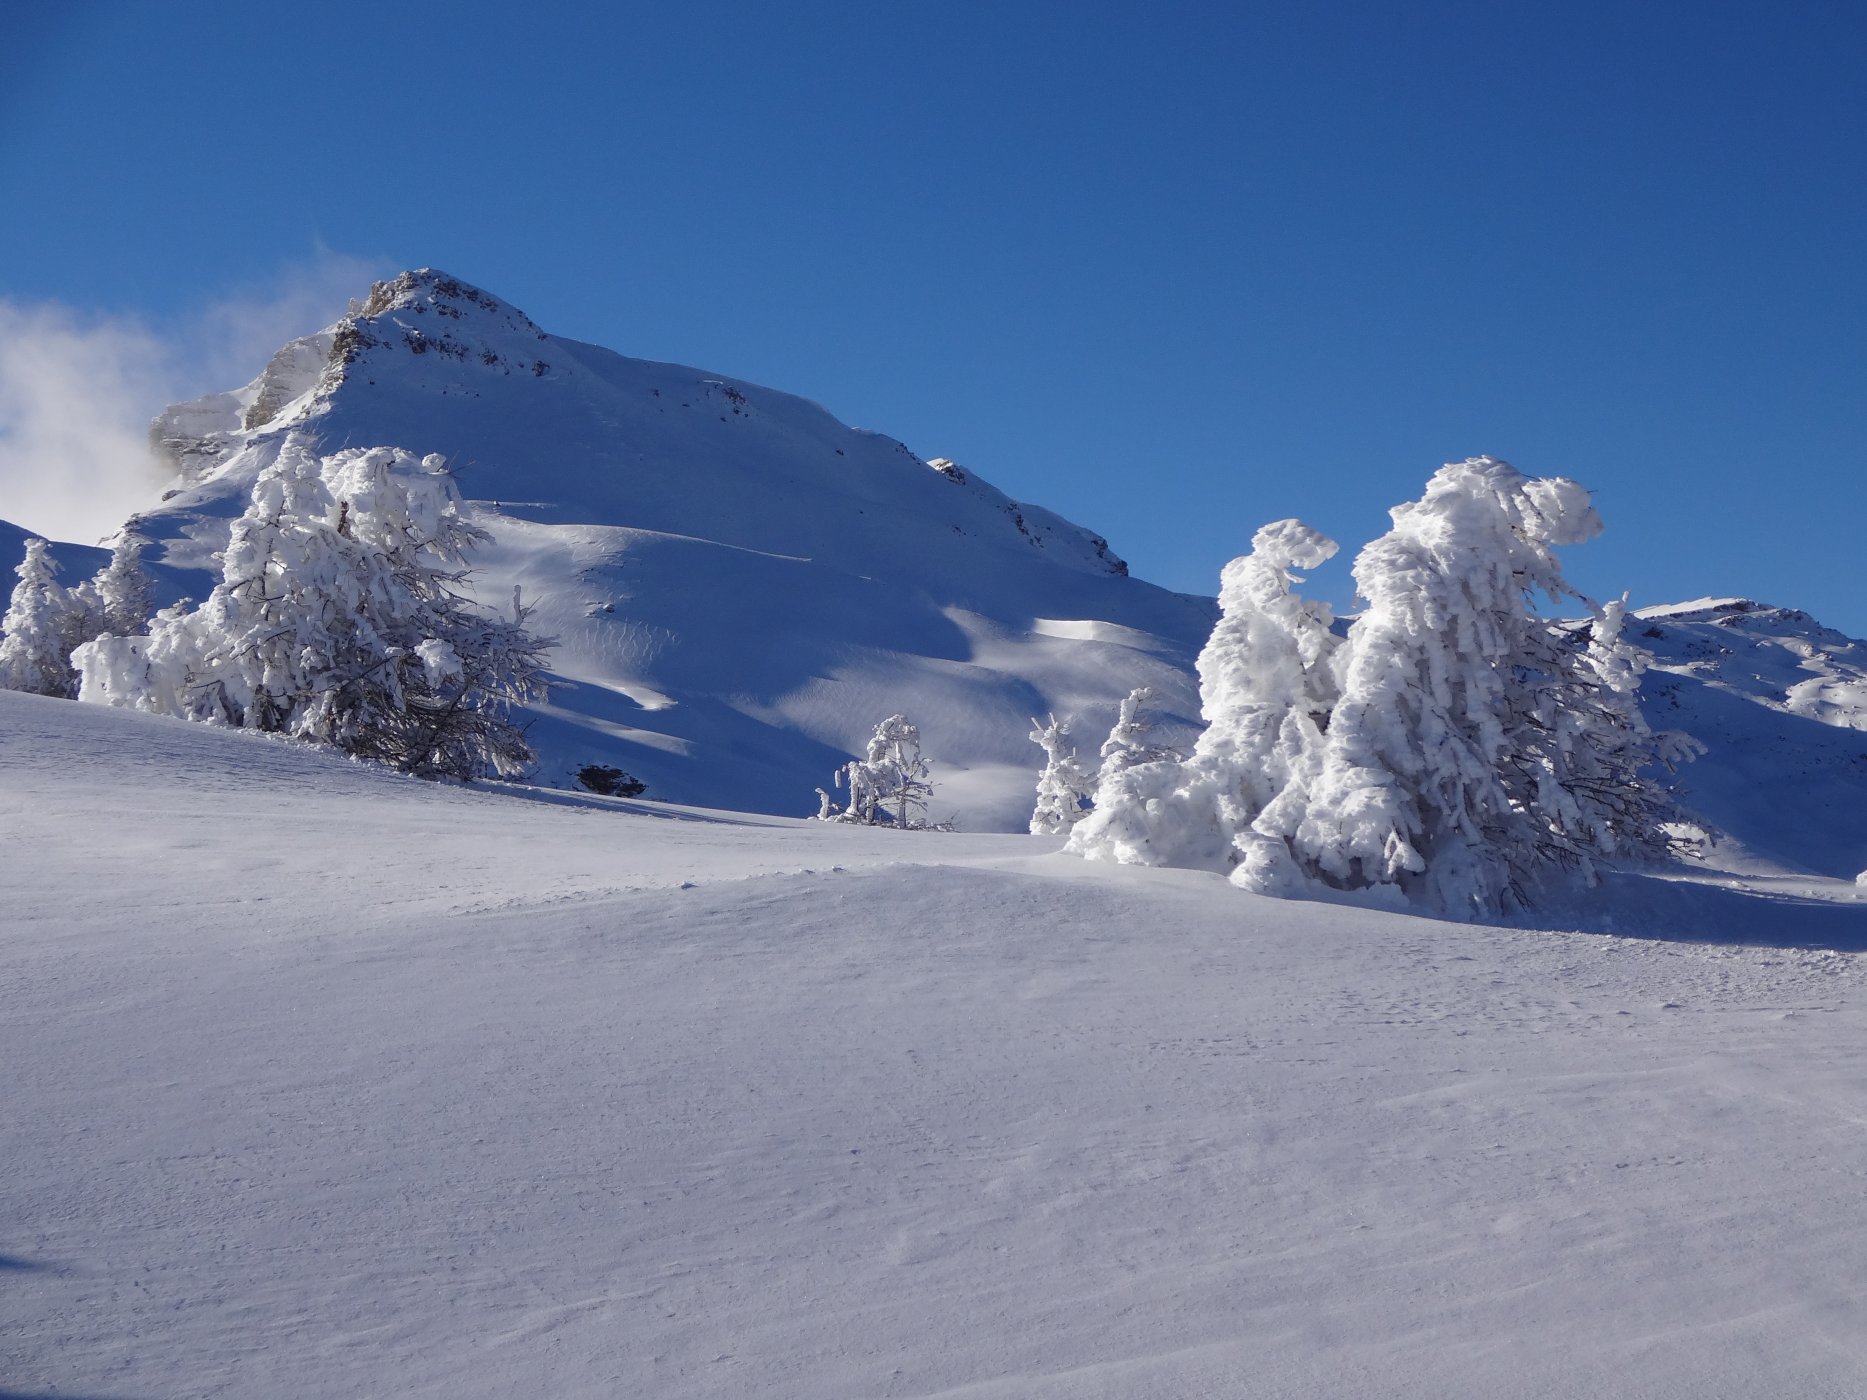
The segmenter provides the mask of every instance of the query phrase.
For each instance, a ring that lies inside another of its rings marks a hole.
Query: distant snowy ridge
[[[718,374],[641,360],[550,335],[503,300],[431,268],[381,283],[336,326],[283,347],[248,386],[166,409],[151,432],[178,477],[139,522],[169,566],[200,572],[202,594],[231,518],[289,433],[304,433],[323,451],[381,445],[447,456],[494,544],[477,560],[480,596],[502,604],[519,585],[541,631],[559,639],[550,664],[564,683],[533,715],[543,783],[569,787],[586,764],[615,765],[645,780],[653,797],[801,816],[814,807],[813,789],[861,748],[880,718],[902,712],[922,728],[937,790],[931,814],[976,829],[1021,829],[1029,815],[1038,755],[1026,738],[1030,714],[1072,715],[1085,735],[1106,727],[1129,689],[1151,687],[1166,731],[1188,737],[1199,721],[1191,663],[1214,618],[1213,604],[1134,580],[1101,536],[1003,493],[952,460],[920,457],[894,438],[850,428],[810,401]]]
[[[1847,728],[1867,729],[1867,644],[1827,627],[1805,612],[1741,599],[1702,599],[1637,610],[1631,635],[1653,653],[1661,666],[1794,714]]]
[[[1677,774],[1676,785],[1683,804],[1723,838],[1776,865],[1846,879],[1867,866],[1867,644],[1824,626],[1805,612],[1738,598],[1708,599],[1641,609],[1630,616],[1625,635],[1655,657],[1642,688],[1643,707],[1654,727],[1684,730],[1707,745],[1709,752]]]

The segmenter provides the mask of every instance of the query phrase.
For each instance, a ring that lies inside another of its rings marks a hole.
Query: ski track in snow
[[[1859,1208],[1867,1181],[1867,1041],[1859,955],[1867,911],[1839,881],[1788,881],[1841,935],[1830,948],[1727,942],[1462,926],[1341,906],[1256,900],[1207,875],[1088,865],[1035,838],[877,832],[622,802],[438,788],[252,736],[1,692],[0,1046],[8,1084],[0,1194],[0,1394],[97,1396],[1492,1397],[1846,1396],[1867,1393]],[[1615,895],[1658,911],[1747,907],[1767,935],[1775,909],[1756,874]]]

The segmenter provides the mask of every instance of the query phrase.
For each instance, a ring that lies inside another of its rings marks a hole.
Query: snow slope
[[[1752,872],[1619,882],[1586,917],[1644,929],[1644,938],[1463,926],[1334,906],[1261,901],[1202,874],[1092,865],[1027,836],[903,835],[541,792],[444,789],[253,735],[0,692],[0,1063],[6,1064],[6,1169],[0,1172],[0,1394],[114,1397],[253,1396],[1280,1397],[1846,1396],[1867,1393],[1860,1227],[1867,909],[1844,882]]]
[[[53,542],[51,553],[58,570],[58,583],[70,587],[92,576],[110,562],[109,549],[64,542]],[[24,557],[26,541],[35,535],[10,522],[0,518],[0,579],[10,594],[14,571]]]
[[[448,456],[497,543],[479,562],[481,597],[502,606],[519,583],[542,631],[560,639],[552,664],[566,682],[536,723],[543,782],[567,787],[584,763],[618,763],[664,798],[780,814],[815,811],[813,790],[894,710],[918,721],[944,784],[941,808],[972,829],[1019,829],[1028,815],[1036,750],[1025,739],[1031,714],[1075,714],[1092,748],[1129,688],[1152,685],[1168,730],[1184,738],[1199,712],[1189,666],[1215,615],[1214,605],[1134,580],[1100,537],[1001,493],[951,461],[923,461],[897,440],[845,427],[817,405],[767,388],[549,336],[513,307],[442,273],[424,269],[379,285],[368,302],[331,330],[286,346],[246,388],[168,409],[152,431],[179,471],[177,483],[140,521],[177,567],[207,570],[252,482],[290,431],[311,433],[325,449],[385,444]]]
[[[1726,598],[1643,609],[1628,620],[1627,637],[1653,653],[1655,663],[1642,684],[1643,705],[1654,727],[1682,729],[1708,746],[1706,754],[1677,774],[1681,801],[1717,834],[1726,848],[1716,858],[1724,864],[1740,858],[1733,846],[1770,865],[1847,879],[1867,867],[1867,645],[1825,627],[1804,612]]]

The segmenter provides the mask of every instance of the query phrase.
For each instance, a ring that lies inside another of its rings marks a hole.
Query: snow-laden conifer
[[[1098,784],[1094,810],[1074,831],[1069,849],[1092,858],[1229,872],[1244,862],[1259,871],[1269,858],[1253,835],[1253,824],[1272,807],[1277,838],[1293,821],[1320,749],[1320,729],[1335,698],[1330,608],[1295,594],[1296,568],[1312,568],[1334,555],[1336,543],[1297,520],[1282,520],[1258,530],[1251,553],[1229,562],[1222,575],[1220,618],[1198,660],[1203,714],[1207,724],[1190,756],[1119,766]],[[1117,735],[1133,718],[1126,704]]]
[[[1190,760],[1215,786],[1221,827],[1231,836],[1234,880],[1265,889],[1271,873],[1284,867],[1274,845],[1287,839],[1301,813],[1320,762],[1323,729],[1339,694],[1334,662],[1340,640],[1331,633],[1332,611],[1327,603],[1306,599],[1294,590],[1304,579],[1294,571],[1315,568],[1337,554],[1337,543],[1299,520],[1286,519],[1264,526],[1254,536],[1250,553],[1229,563],[1221,574],[1221,617],[1198,660],[1203,712],[1208,723]]]
[[[78,651],[84,699],[285,733],[424,775],[472,778],[488,772],[515,775],[529,766],[533,753],[509,715],[512,706],[542,694],[542,642],[528,634],[522,609],[510,620],[486,615],[461,596],[467,552],[486,537],[462,517],[460,498],[442,460],[387,448],[349,450],[321,460],[304,437],[293,434],[255,482],[247,511],[232,523],[220,582],[199,609],[174,608],[157,615],[144,637],[101,638]]]
[[[93,578],[81,582],[67,592],[63,641],[61,645],[67,657],[80,645],[108,631],[107,610],[98,589],[97,580]]]
[[[101,630],[120,636],[140,634],[154,611],[154,583],[142,562],[142,554],[148,542],[132,530],[126,530],[117,539],[109,562],[92,580],[101,614]]]
[[[15,568],[18,579],[0,627],[0,687],[67,699],[77,694],[77,677],[69,657],[75,638],[85,628],[85,606],[56,581],[57,566],[51,557],[47,540],[28,538],[24,560]]]
[[[1099,750],[1100,775],[1108,779],[1132,766],[1180,757],[1177,750],[1150,742],[1146,737],[1155,726],[1142,715],[1142,707],[1154,697],[1150,687],[1136,687],[1120,702],[1117,720]]]
[[[1037,801],[1028,827],[1033,835],[1064,835],[1087,814],[1096,781],[1078,760],[1075,748],[1068,743],[1068,721],[1059,721],[1053,713],[1044,723],[1033,718],[1029,738],[1043,749],[1047,760],[1037,782]]]
[[[919,729],[899,713],[881,721],[868,742],[864,758],[847,763],[835,776],[835,786],[848,789],[848,803],[839,805],[824,789],[817,789],[820,800],[819,819],[859,825],[886,825],[902,829],[933,830],[926,819],[926,805],[932,794],[929,765],[922,755]]]
[[[1602,526],[1585,489],[1567,478],[1527,478],[1504,462],[1482,457],[1446,466],[1433,476],[1422,500],[1392,509],[1393,530],[1363,549],[1353,568],[1358,590],[1369,606],[1348,632],[1341,696],[1333,710],[1317,771],[1290,836],[1297,860],[1312,874],[1344,888],[1394,887],[1429,907],[1469,918],[1524,900],[1567,845],[1556,829],[1574,767],[1567,740],[1582,738],[1560,718],[1577,690],[1575,655],[1530,607],[1533,593],[1557,599],[1576,596],[1564,578],[1554,549],[1594,538]]]
[[[1268,525],[1224,572],[1220,620],[1198,661],[1206,728],[1188,759],[1119,765],[1098,784],[1095,810],[1073,830],[1068,849],[1093,858],[1229,872],[1234,883],[1264,893],[1297,893],[1310,881],[1350,890],[1390,890],[1421,905],[1467,918],[1529,901],[1545,879],[1562,870],[1593,880],[1600,860],[1645,860],[1668,850],[1673,807],[1652,772],[1692,753],[1692,740],[1649,732],[1637,703],[1644,656],[1622,637],[1625,601],[1600,609],[1585,646],[1535,613],[1533,598],[1578,598],[1564,579],[1555,549],[1592,538],[1602,527],[1585,489],[1563,478],[1533,479],[1492,458],[1475,458],[1438,471],[1422,500],[1392,510],[1394,529],[1361,551],[1354,576],[1368,607],[1338,644],[1327,607],[1298,597],[1295,572],[1331,557],[1335,544],[1294,520]]]
[[[1538,808],[1547,828],[1551,854],[1593,880],[1597,861],[1645,861],[1665,856],[1677,846],[1670,825],[1681,818],[1673,801],[1654,780],[1656,772],[1696,757],[1703,747],[1685,734],[1652,731],[1639,706],[1639,687],[1650,656],[1625,638],[1626,597],[1601,606],[1588,626],[1586,646],[1547,691],[1545,726],[1549,734],[1548,756],[1538,775]]]

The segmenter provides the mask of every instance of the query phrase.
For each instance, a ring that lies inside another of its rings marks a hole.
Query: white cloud
[[[379,260],[368,260],[320,249],[311,258],[289,264],[266,285],[235,294],[206,308],[177,336],[197,385],[188,396],[239,386],[257,375],[273,352],[290,340],[328,326],[342,315],[350,298],[365,298],[373,281],[395,273]]]
[[[149,452],[147,422],[174,387],[171,347],[139,322],[119,317],[82,317],[61,305],[20,305],[0,301],[0,517],[54,538],[92,543],[157,494],[163,475]]]
[[[176,324],[160,327],[130,316],[80,312],[56,303],[25,304],[0,300],[0,517],[54,538],[90,543],[111,533],[135,510],[152,505],[169,473],[151,455],[146,434],[150,419],[169,403],[244,384],[256,375],[279,345],[337,320],[350,297],[364,295],[373,277],[384,275],[382,264],[320,250],[310,258],[287,266],[271,285],[231,296]]]

